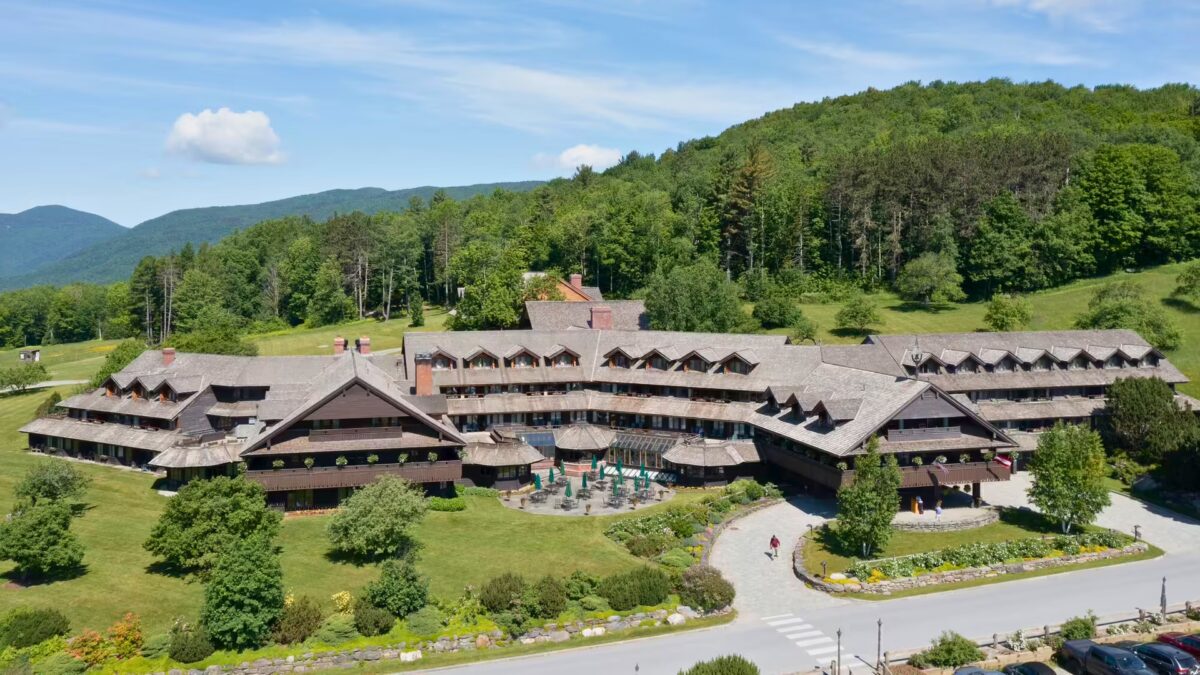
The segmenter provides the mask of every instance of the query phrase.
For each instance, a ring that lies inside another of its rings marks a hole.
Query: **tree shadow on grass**
[[[1000,510],[1000,521],[1012,525],[1034,532],[1045,534],[1061,534],[1061,527],[1059,523],[1043,514],[1026,507],[1006,508]]]
[[[1177,297],[1167,297],[1162,299],[1161,303],[1182,313],[1191,314],[1200,313],[1200,307],[1188,300]]]
[[[81,563],[70,568],[46,575],[32,575],[25,577],[16,569],[3,573],[0,577],[4,579],[4,586],[8,588],[30,588],[46,586],[61,581],[68,581],[79,578],[87,574],[88,568],[87,564]]]
[[[886,307],[893,311],[905,313],[924,312],[932,314],[937,314],[955,309],[954,304],[944,303],[935,303],[925,304],[913,301],[905,301]]]
[[[189,582],[199,578],[195,570],[183,567],[174,563],[160,560],[149,564],[145,568],[146,573],[159,576],[163,576]]]
[[[872,333],[869,329],[861,331],[855,328],[832,328],[829,332],[834,335],[839,337],[848,338],[852,337],[865,338]]]
[[[846,546],[839,537],[834,527],[822,527],[813,530],[812,539],[826,551],[835,555],[847,558],[854,558],[858,556],[859,552],[850,547]]]

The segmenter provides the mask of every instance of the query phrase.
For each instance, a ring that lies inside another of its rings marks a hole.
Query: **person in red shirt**
[[[778,550],[780,545],[780,541],[777,536],[773,535],[772,536],[769,543],[770,547],[770,553],[773,560],[778,557]]]

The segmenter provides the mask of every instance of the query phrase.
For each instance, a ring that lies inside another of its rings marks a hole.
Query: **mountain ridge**
[[[17,213],[0,214],[0,278],[15,275],[51,262],[127,232],[127,228],[99,215],[56,204],[33,207]]]
[[[369,213],[406,208],[410,199],[417,197],[428,201],[439,190],[456,199],[463,199],[497,190],[524,191],[541,185],[544,181],[514,181],[443,187],[423,186],[393,190],[375,187],[340,188],[252,204],[199,207],[175,210],[126,228],[94,214],[57,207],[112,223],[119,230],[108,237],[91,239],[59,256],[42,256],[36,266],[19,257],[6,264],[7,252],[0,254],[0,289],[12,289],[44,284],[60,285],[73,282],[108,283],[126,278],[140,259],[147,255],[161,255],[186,244],[214,243],[232,232],[271,218],[303,215],[320,220],[340,212],[361,211]],[[22,213],[56,206],[35,207]]]

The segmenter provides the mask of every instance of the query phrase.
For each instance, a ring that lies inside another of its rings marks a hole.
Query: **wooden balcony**
[[[259,483],[269,492],[296,490],[350,487],[357,487],[373,483],[379,476],[390,475],[406,479],[416,483],[433,483],[455,481],[462,477],[462,460],[430,462],[415,461],[399,464],[354,465],[343,467],[323,467],[270,470],[251,470],[246,473],[246,477]]]
[[[399,438],[403,436],[403,428],[398,427],[366,427],[331,429],[315,429],[308,432],[309,442],[360,440],[367,439],[376,439]]]
[[[902,479],[901,488],[912,488],[1004,481],[1010,478],[1010,468],[995,462],[969,462],[945,464],[944,471],[933,465],[900,467]],[[768,461],[824,487],[835,490],[853,481],[855,471],[851,469],[841,472],[838,468],[773,445],[769,444],[762,447]],[[847,457],[846,463],[852,465],[852,459]]]
[[[887,434],[887,442],[904,442],[947,439],[962,436],[961,426],[948,426],[946,427],[935,427],[904,429],[888,429]]]

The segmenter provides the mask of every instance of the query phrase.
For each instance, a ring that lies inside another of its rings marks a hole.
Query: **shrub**
[[[63,614],[56,609],[42,608],[17,607],[7,612],[0,620],[0,647],[25,648],[42,642],[57,635],[66,635],[69,631],[69,622]]]
[[[673,548],[659,556],[658,561],[665,566],[677,569],[685,569],[691,566],[695,561],[694,557],[686,549],[680,548]]]
[[[194,663],[202,660],[213,654],[214,648],[204,628],[199,625],[192,626],[178,622],[172,631],[169,651],[169,655],[171,659],[181,663]]]
[[[496,624],[508,635],[514,638],[524,634],[532,628],[536,622],[534,618],[529,616],[523,609],[519,608],[514,609],[496,614],[492,617]]]
[[[42,460],[29,468],[13,490],[17,499],[27,499],[33,504],[43,501],[55,501],[77,499],[82,497],[92,481],[71,463],[58,460]]]
[[[335,611],[339,613],[349,613],[354,606],[355,600],[349,591],[341,591],[330,596],[334,604]]]
[[[588,595],[583,597],[579,600],[580,606],[587,611],[607,611],[611,608],[605,598],[595,595]]]
[[[446,498],[434,496],[429,498],[429,508],[431,511],[448,512],[453,512],[464,511],[466,508],[466,501],[461,497]]]
[[[34,675],[78,675],[84,673],[88,667],[86,663],[73,657],[65,652],[60,652],[50,656],[33,668]]]
[[[752,480],[739,480],[729,487],[738,489],[743,494],[751,501],[756,501],[761,499],[765,496],[766,492],[763,486]]]
[[[560,579],[548,575],[543,577],[533,585],[533,589],[538,610],[538,615],[542,618],[551,619],[556,617],[566,609],[567,599],[565,586]]]
[[[565,587],[568,598],[572,600],[579,600],[594,593],[599,585],[600,579],[596,576],[580,570],[576,570],[565,580]]]
[[[915,667],[923,669],[933,667],[946,668],[957,667],[983,659],[984,654],[973,642],[959,634],[952,631],[946,631],[933,641],[931,647],[910,657],[908,663]]]
[[[409,631],[420,637],[431,637],[436,635],[444,628],[444,617],[441,611],[431,605],[427,605],[406,617],[405,622]]]
[[[726,655],[707,661],[698,662],[686,671],[680,671],[680,675],[759,675],[761,671],[754,663],[739,655]]]
[[[626,549],[633,555],[644,558],[651,558],[662,553],[675,544],[676,540],[670,536],[663,533],[634,535],[625,542]]]
[[[689,606],[707,612],[727,607],[732,603],[735,593],[733,586],[713,567],[702,565],[688,569],[683,572],[679,587],[680,601]]]
[[[106,638],[111,656],[120,659],[133,658],[139,654],[143,645],[144,638],[139,618],[134,613],[126,613],[122,619],[110,626],[106,633]]]
[[[482,586],[480,596],[480,601],[487,610],[494,614],[505,611],[510,609],[522,595],[526,585],[524,580],[520,575],[510,572],[491,579]]]
[[[171,635],[168,633],[159,633],[151,636],[145,640],[141,649],[141,654],[144,658],[151,659],[156,659],[167,654],[169,651],[171,643]]]
[[[607,600],[612,608],[619,611],[625,611],[640,605],[656,605],[664,601],[671,592],[671,583],[669,577],[661,570],[649,567],[639,567],[627,572],[611,575],[602,581],[598,590],[599,594]]]
[[[376,607],[367,601],[363,600],[355,604],[353,618],[354,626],[360,634],[370,637],[384,634],[390,631],[395,624],[396,618],[389,611]]]
[[[359,636],[354,624],[353,615],[338,613],[326,618],[316,632],[315,638],[322,643],[333,646],[339,645],[354,639]]]
[[[1112,477],[1118,480],[1126,486],[1132,486],[1135,481],[1150,470],[1148,467],[1142,465],[1125,455],[1119,455],[1112,461],[1111,470]]]
[[[212,575],[204,590],[204,602],[201,612],[201,620],[213,642],[226,649],[243,649],[260,646],[267,641],[284,608],[285,600],[279,556],[273,543],[260,535],[234,543],[223,552],[212,569]]]
[[[480,487],[474,486],[462,487],[464,486],[457,486],[457,490],[459,494],[464,495],[491,497],[499,497],[500,491],[493,488]]]
[[[388,560],[383,564],[380,578],[365,587],[365,597],[375,606],[386,610],[398,617],[404,616],[423,608],[428,603],[428,581],[419,575],[414,565],[409,561]]]
[[[282,613],[272,629],[272,639],[279,644],[287,644],[300,643],[312,636],[320,626],[323,618],[321,609],[316,600],[308,596],[301,596],[285,604]]]
[[[1072,618],[1062,624],[1058,635],[1065,641],[1088,639],[1095,637],[1096,631],[1096,616],[1090,612],[1085,616]]]
[[[67,650],[70,655],[91,667],[96,665],[106,660],[112,655],[110,646],[103,635],[93,630],[84,630],[81,634],[71,639]]]

